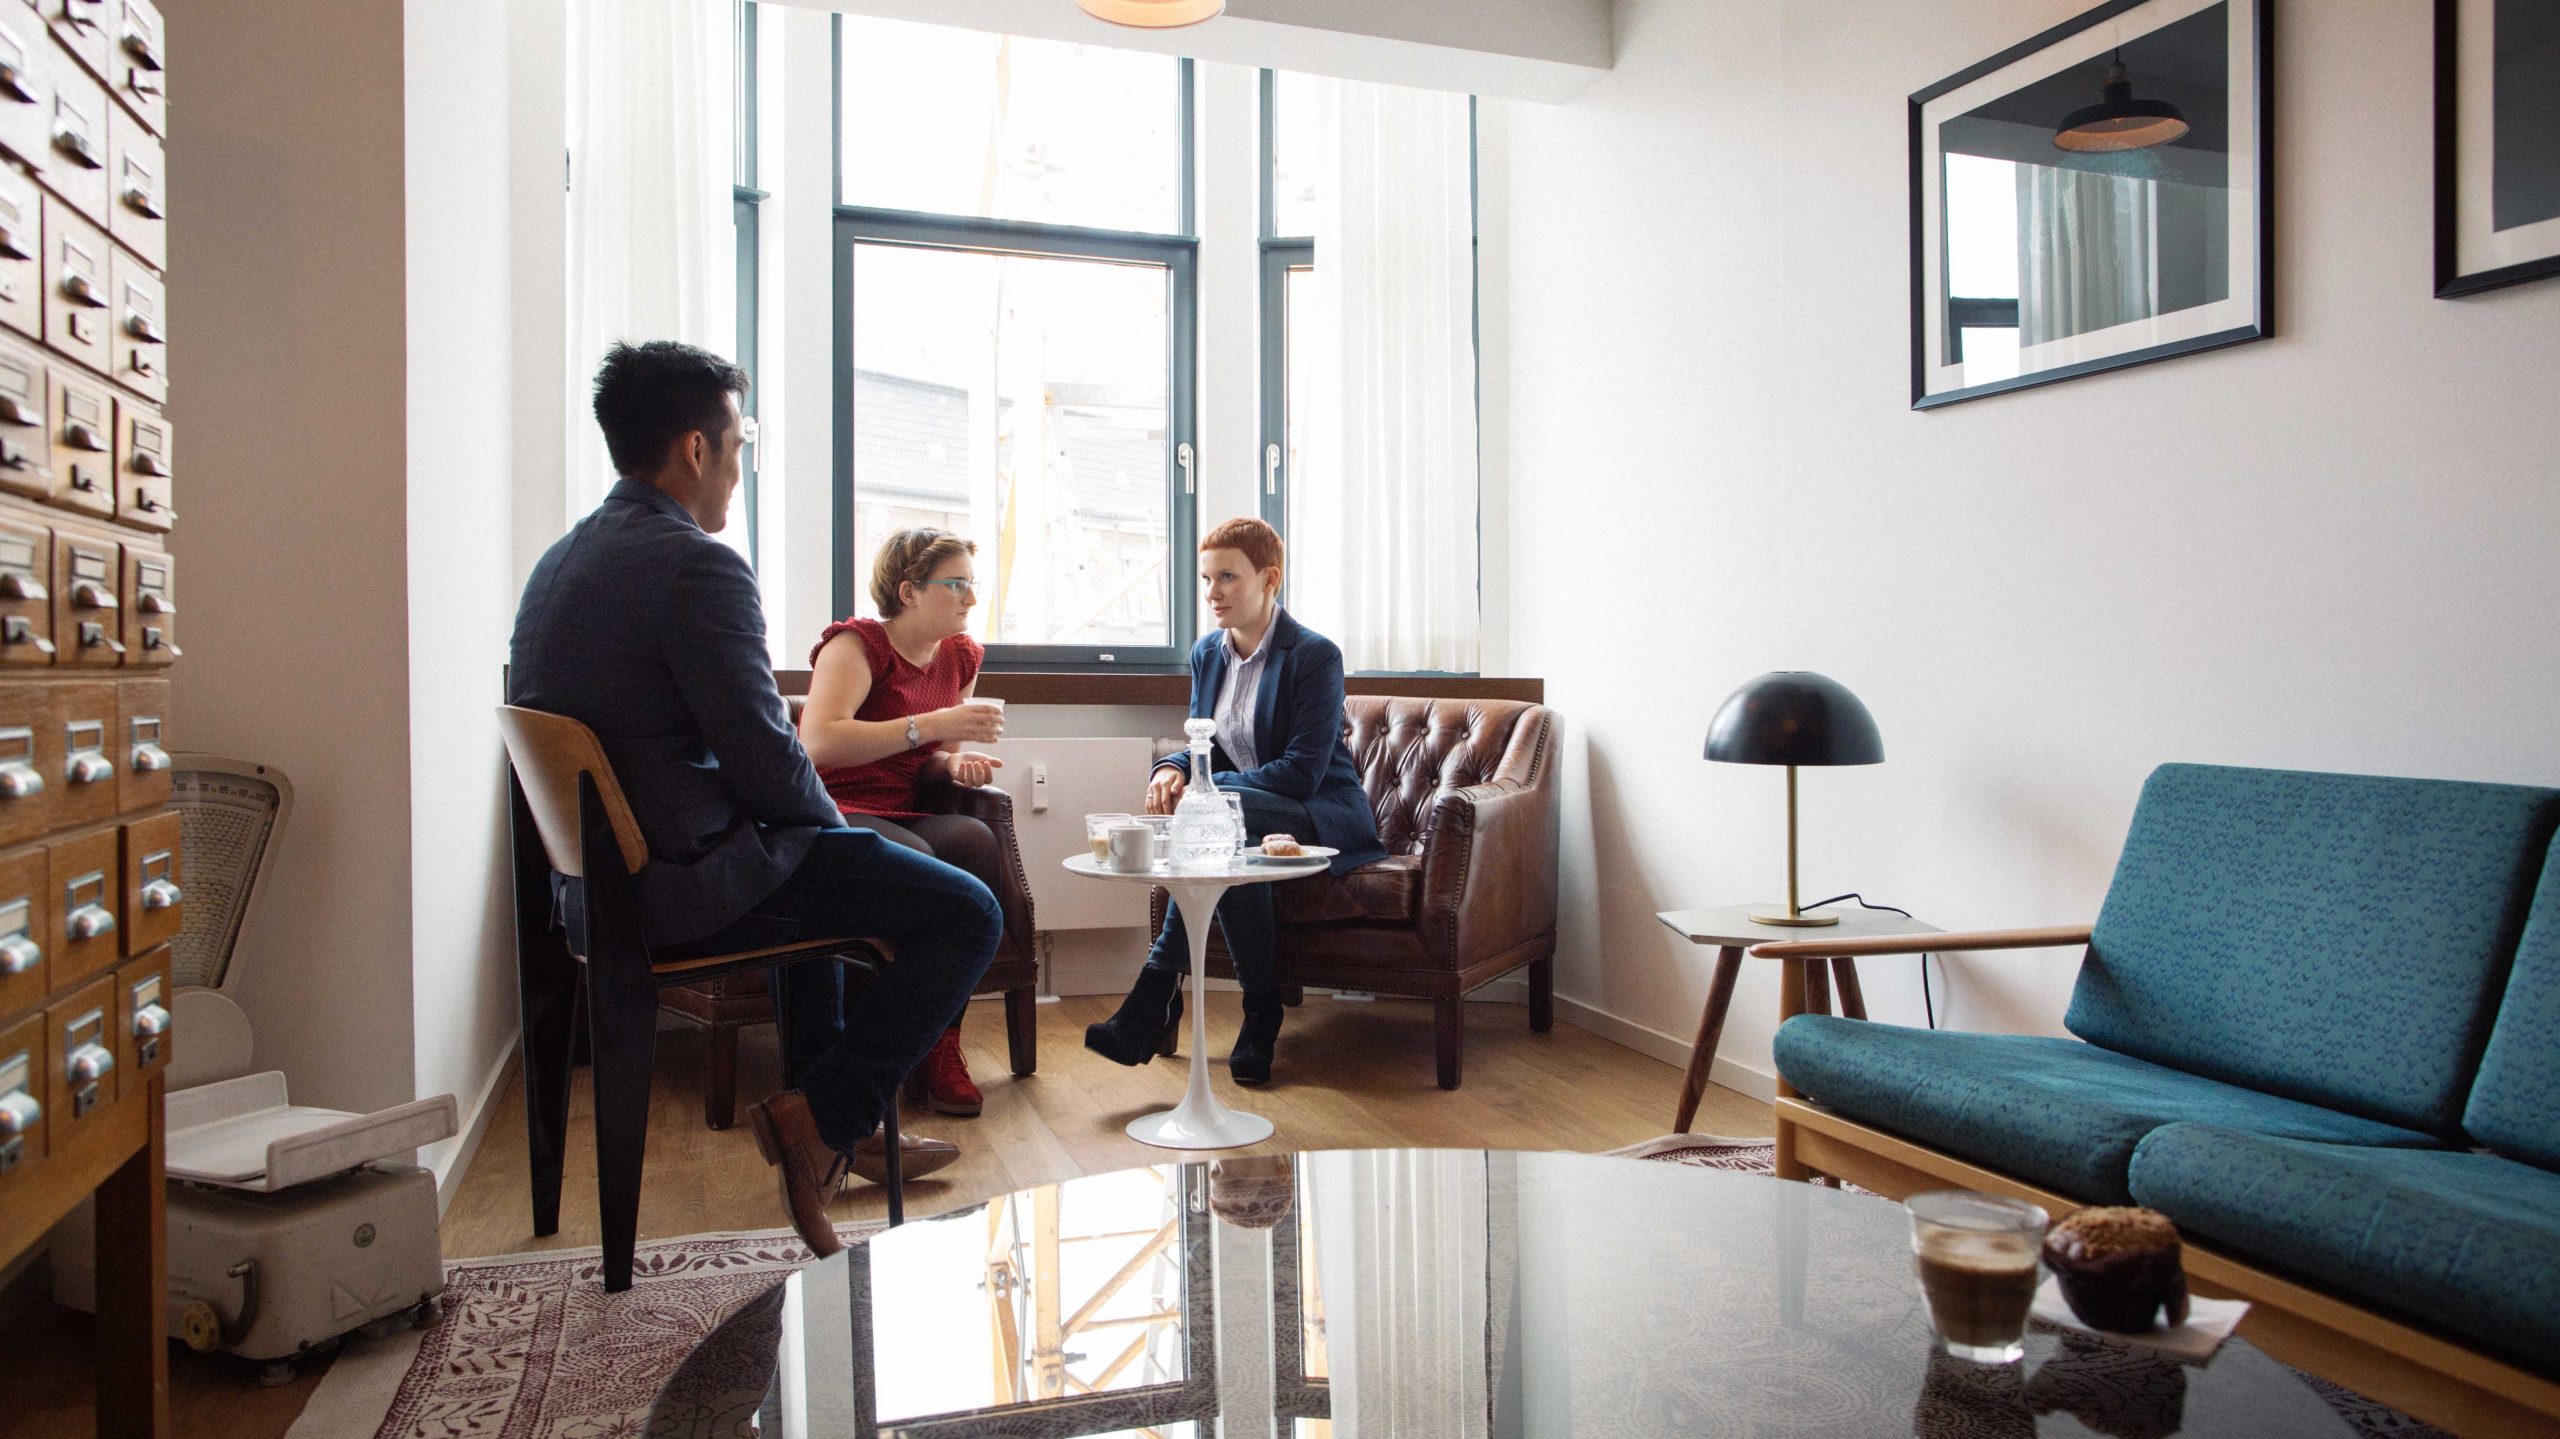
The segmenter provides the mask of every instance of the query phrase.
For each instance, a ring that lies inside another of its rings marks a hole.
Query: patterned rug
[[[450,1262],[443,1319],[429,1329],[378,1342],[351,1338],[287,1439],[623,1439],[640,1434],[659,1386],[717,1325],[772,1295],[782,1277],[809,1261],[808,1251],[787,1229],[690,1236],[638,1249],[633,1289],[610,1297],[601,1291],[599,1251],[589,1247]],[[1771,1173],[1775,1146],[1768,1140],[1681,1134],[1608,1152],[1617,1156],[1752,1174]],[[2363,1439],[2452,1439],[2440,1430],[2307,1373],[2303,1377]],[[849,1226],[839,1231],[850,1240],[875,1232],[878,1226]]]
[[[464,1439],[620,1439],[640,1433],[659,1386],[719,1323],[775,1290],[781,1278],[810,1260],[809,1252],[790,1230],[700,1234],[638,1248],[632,1289],[609,1296],[600,1287],[600,1251],[594,1247],[451,1261],[441,1321],[427,1330],[378,1341],[351,1339],[319,1386],[287,1439]],[[849,1240],[869,1234],[877,1226],[847,1226],[838,1231]]]

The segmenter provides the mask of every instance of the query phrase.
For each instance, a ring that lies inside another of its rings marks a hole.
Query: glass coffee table
[[[1938,1355],[1918,1293],[1900,1206],[1864,1195],[1671,1164],[1555,1153],[1383,1149],[1161,1164],[1024,1191],[954,1215],[912,1222],[808,1267],[714,1331],[662,1390],[647,1433],[668,1436],[1279,1436],[1283,1439],[1558,1439],[1562,1436],[2169,1436],[2336,1439],[2353,1432],[2296,1373],[2235,1337],[2201,1367],[2077,1333],[2031,1330],[2025,1362],[1992,1370]]]

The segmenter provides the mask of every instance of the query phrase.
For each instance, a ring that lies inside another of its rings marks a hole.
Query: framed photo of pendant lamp
[[[2560,274],[2560,4],[2552,0],[2437,0],[2435,20],[2435,294],[2455,296]]]
[[[2271,269],[2272,120],[2270,0],[2113,0],[1909,96],[1912,407],[1924,409],[2265,338],[2273,333]]]

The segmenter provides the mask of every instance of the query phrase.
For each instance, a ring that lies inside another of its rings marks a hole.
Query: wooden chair
[[[846,964],[851,981],[868,979],[889,956],[885,943],[861,937],[833,937],[704,957],[654,960],[640,922],[633,878],[649,860],[645,840],[595,734],[575,719],[504,705],[498,715],[515,776],[510,788],[520,836],[528,820],[539,837],[542,854],[515,853],[521,1004],[535,1234],[556,1234],[565,1156],[573,1025],[583,965],[590,1035],[605,1289],[617,1293],[631,1285],[660,989],[815,958]],[[564,935],[551,922],[550,872],[583,880],[583,935]],[[904,1219],[895,1103],[883,1117],[890,1224]]]

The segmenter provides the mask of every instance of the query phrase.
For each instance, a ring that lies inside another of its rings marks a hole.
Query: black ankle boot
[[[1178,1023],[1183,1011],[1181,973],[1149,965],[1142,968],[1135,984],[1115,1014],[1108,1020],[1086,1027],[1085,1047],[1127,1067],[1146,1063],[1157,1053],[1167,1033]]]
[[[1268,1081],[1277,1037],[1286,1010],[1280,995],[1274,994],[1248,995],[1244,998],[1242,1024],[1230,1059],[1231,1079],[1237,1084],[1258,1085]]]

